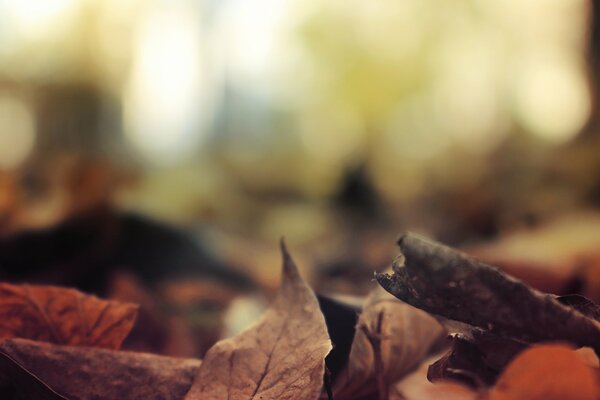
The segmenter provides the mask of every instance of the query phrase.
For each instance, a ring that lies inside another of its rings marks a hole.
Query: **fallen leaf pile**
[[[0,284],[0,398],[11,400],[101,399],[234,400],[248,399],[341,400],[435,400],[600,399],[598,360],[589,349],[600,350],[600,309],[592,302],[579,296],[559,297],[543,294],[495,269],[454,250],[409,234],[399,241],[403,258],[394,265],[392,275],[378,274],[379,286],[359,306],[341,299],[319,296],[305,283],[282,242],[283,268],[281,287],[263,317],[237,336],[219,341],[209,349],[203,360],[179,358],[118,350],[133,326],[137,311],[136,305],[103,300],[69,289],[46,286]]]
[[[582,364],[580,369],[575,363],[563,360],[578,360],[570,346],[591,348],[598,354],[600,350],[600,323],[597,305],[581,296],[574,295],[559,297],[537,291],[518,280],[461,252],[412,234],[404,234],[399,241],[402,256],[393,264],[393,274],[377,274],[377,280],[386,290],[405,302],[436,316],[447,328],[452,338],[451,350],[427,369],[429,380],[453,379],[481,388],[496,384],[487,396],[491,399],[540,398],[600,398],[597,370]],[[588,381],[591,395],[580,397],[574,394],[565,395],[567,385],[576,394],[580,382],[585,388]],[[558,350],[534,345],[543,342],[560,342],[569,343]],[[526,391],[518,385],[537,387],[536,391]],[[585,370],[593,379],[586,381],[586,375]],[[551,376],[560,376],[565,379],[552,379]],[[564,367],[573,363],[573,369]],[[519,385],[519,378],[525,381]]]

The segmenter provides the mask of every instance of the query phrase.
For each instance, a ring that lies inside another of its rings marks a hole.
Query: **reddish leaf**
[[[325,357],[331,349],[331,343],[329,339],[325,322],[314,293],[301,278],[295,265],[282,242],[283,264],[283,276],[280,290],[272,305],[257,323],[237,336],[219,342],[209,350],[191,389],[184,399],[191,400],[251,399],[306,400],[317,399],[322,389]]]
[[[24,338],[61,344],[101,347],[117,349],[131,330],[135,321],[138,307],[133,304],[102,300],[94,296],[84,294],[76,290],[49,286],[14,285],[0,282],[0,338]]]

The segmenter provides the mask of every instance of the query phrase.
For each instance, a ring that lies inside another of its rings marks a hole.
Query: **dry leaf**
[[[24,399],[47,400],[65,400],[65,398],[59,395],[36,377],[26,370],[5,354],[0,353],[0,397],[4,400],[20,400]]]
[[[562,340],[600,350],[600,322],[558,301],[554,296],[542,293],[492,267],[455,250],[412,234],[405,234],[398,243],[405,258],[404,265],[395,264],[393,275],[377,274],[377,280],[386,290],[410,304],[431,313],[468,324],[496,335],[528,343]]]
[[[478,397],[478,392],[472,389],[453,382],[443,381],[432,383],[427,379],[427,372],[429,364],[439,357],[439,355],[430,358],[421,363],[418,369],[391,387],[389,400],[474,400]]]
[[[444,356],[430,366],[426,376],[432,381],[449,380],[459,381],[475,388],[479,388],[494,384],[499,374],[515,356],[528,346],[528,344],[493,335],[479,329],[472,329],[467,335],[461,334],[454,334],[450,335],[451,343],[451,348]]]
[[[393,383],[397,381],[417,366],[439,340],[445,336],[445,329],[430,315],[398,300],[378,287],[368,297],[358,321],[358,325],[352,345],[347,367],[334,385],[335,398],[355,398],[383,391]]]
[[[576,294],[569,294],[571,295],[558,296],[556,299],[562,303],[570,307],[575,309],[581,313],[593,319],[600,321],[600,306],[599,306],[589,299],[583,296]]]
[[[228,399],[232,400],[245,399],[312,400],[318,398],[323,385],[324,359],[331,349],[331,345],[324,318],[320,311],[316,296],[301,278],[295,265],[282,242],[283,264],[283,275],[281,287],[273,303],[260,320],[254,325],[235,337],[221,341],[209,350],[185,400],[217,400]]]
[[[1,398],[9,400],[16,399],[48,400],[63,399],[57,393],[69,400],[93,400],[102,399],[135,400],[180,400],[189,389],[196,373],[201,364],[201,360],[173,358],[149,354],[83,347],[63,346],[21,339],[13,339],[0,342],[0,355],[5,357],[0,359],[0,382],[6,383],[0,387],[13,392],[15,397],[6,396]],[[29,395],[32,386],[38,390],[35,396]]]
[[[76,290],[49,286],[15,285],[0,282],[0,338],[23,338],[62,344],[89,346],[118,349],[133,327],[138,308],[133,304],[102,300],[94,296],[84,294]]]
[[[437,361],[431,364],[427,372],[427,378],[431,381],[449,380],[458,381],[473,387],[483,387],[494,383],[499,371],[490,367],[486,362],[485,355],[472,341],[460,335],[453,335],[451,349]]]
[[[523,352],[513,360],[500,377],[496,385],[490,392],[488,398],[490,400],[583,400],[597,400],[600,396],[600,389],[597,377],[597,371],[590,367],[579,357],[571,346],[556,344],[534,346]]]

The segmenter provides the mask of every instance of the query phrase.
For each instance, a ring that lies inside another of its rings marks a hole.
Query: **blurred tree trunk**
[[[590,76],[590,82],[592,93],[592,111],[588,125],[584,133],[585,136],[597,136],[600,126],[600,104],[598,100],[598,96],[600,92],[600,4],[600,0],[591,0],[589,5],[590,9],[589,22],[589,26],[588,61]]]

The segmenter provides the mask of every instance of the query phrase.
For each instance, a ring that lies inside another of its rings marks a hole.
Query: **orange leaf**
[[[545,344],[531,347],[518,355],[509,365],[500,377],[496,385],[489,393],[489,400],[519,400],[523,399],[532,400],[595,400],[600,398],[600,388],[596,376],[597,372],[586,364],[570,345],[559,344]]]
[[[23,338],[60,344],[87,346],[118,349],[132,328],[139,308],[134,304],[102,300],[94,296],[84,294],[76,290],[49,286],[14,285],[0,282],[0,339]]]

